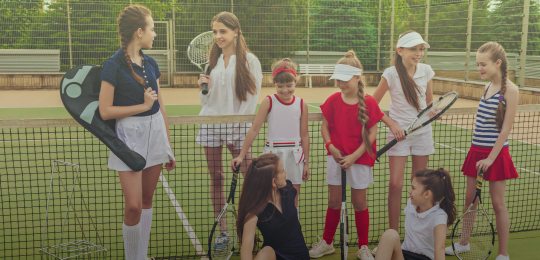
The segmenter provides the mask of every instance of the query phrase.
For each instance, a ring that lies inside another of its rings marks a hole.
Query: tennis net
[[[107,259],[121,259],[123,255],[122,224],[124,212],[122,192],[117,173],[107,168],[108,150],[99,140],[71,119],[29,119],[25,120],[0,120],[0,195],[1,199],[0,228],[0,258],[33,259],[38,258],[40,246],[50,246],[62,236],[63,241],[83,239],[107,248]],[[160,259],[195,258],[206,257],[209,233],[215,218],[210,201],[209,187],[210,181],[204,148],[195,141],[201,125],[218,128],[233,123],[246,132],[255,115],[229,116],[185,116],[169,118],[172,146],[177,162],[176,169],[170,172],[164,170],[156,189],[153,202],[154,214],[148,255]],[[511,221],[511,232],[516,232],[540,229],[539,201],[540,193],[540,105],[520,105],[509,140],[511,154],[520,177],[507,182],[506,199]],[[459,172],[471,143],[477,108],[458,108],[448,110],[441,120],[432,124],[436,153],[429,158],[429,168],[445,167],[452,175],[459,213],[464,208],[465,177]],[[322,236],[328,200],[328,188],[325,178],[327,156],[320,130],[322,113],[310,113],[309,120],[311,177],[303,184],[299,200],[300,220],[307,246],[317,241],[317,235]],[[374,168],[375,184],[368,187],[367,194],[370,216],[370,243],[376,243],[387,227],[387,202],[389,169],[387,157],[383,155]],[[232,156],[224,147],[222,160],[227,193],[232,173],[229,167]],[[265,124],[252,147],[253,156],[260,156],[265,142],[267,128]],[[61,165],[55,172],[51,181],[53,159],[80,165],[79,177],[75,180],[73,167]],[[386,144],[387,127],[380,122],[377,143],[379,148]],[[404,207],[408,197],[406,192],[410,185],[410,161],[407,165],[402,203]],[[351,225],[350,242],[357,243],[353,211],[349,210]],[[484,191],[485,205],[490,215],[494,215],[488,194],[490,185],[485,185]],[[74,192],[69,213],[66,209],[71,188]],[[46,230],[44,224],[46,212],[48,217]],[[62,233],[63,218],[67,219]],[[47,211],[49,189],[51,194]],[[402,225],[400,234],[404,233]]]

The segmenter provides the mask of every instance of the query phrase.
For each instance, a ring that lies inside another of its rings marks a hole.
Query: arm
[[[385,77],[381,77],[381,80],[375,91],[372,96],[377,102],[377,103],[381,103],[380,102],[386,93],[389,89],[388,83]]]
[[[265,98],[261,104],[259,108],[258,112],[246,136],[242,147],[239,156],[235,158],[231,161],[231,169],[234,171],[237,165],[240,165],[245,157],[249,149],[252,145],[266,119],[268,114],[268,110],[270,106],[270,102],[268,98]]]
[[[518,105],[519,91],[517,87],[510,82],[507,82],[508,85],[512,84],[512,86],[508,86],[506,92],[504,96],[506,103],[506,110],[503,123],[502,128],[496,141],[494,146],[489,155],[486,159],[477,162],[476,166],[478,170],[482,169],[485,171],[489,168],[500,152],[511,131],[514,121],[517,110]]]
[[[141,113],[147,111],[151,109],[154,103],[158,98],[155,91],[150,88],[146,88],[144,95],[144,103],[142,104],[130,106],[113,106],[114,94],[115,87],[110,83],[106,81],[102,81],[101,86],[99,97],[99,110],[101,117],[105,120],[122,118],[127,117]]]
[[[339,163],[342,163],[341,168],[348,170],[363,154],[367,151],[366,146],[366,142],[364,141],[354,153],[350,155],[346,155]],[[378,124],[374,124],[371,128],[368,129],[368,137],[369,143],[371,143],[375,142],[377,136]]]
[[[426,93],[426,105],[428,105],[432,103],[433,101],[433,81],[431,78],[430,80],[427,84]]]
[[[310,173],[309,166],[309,156],[310,142],[308,126],[308,107],[306,102],[303,102],[303,112],[300,119],[300,128],[301,144],[303,151],[305,159],[303,170],[302,180],[305,181],[309,178]]]
[[[207,88],[209,92],[211,88],[210,80],[210,76],[208,75],[200,74],[199,77],[198,81],[199,91],[200,104],[203,106],[205,106],[208,100],[208,95],[210,95],[210,92],[207,93],[207,95],[203,95],[202,92],[202,84],[204,83],[208,83]]]
[[[400,141],[406,138],[404,130],[393,120],[387,115],[385,114],[382,119],[382,120],[389,128],[392,133],[396,138],[399,142]],[[381,103],[380,102],[386,93],[389,89],[389,86],[386,78],[381,76],[381,80],[378,86],[372,96],[377,102],[377,103]]]
[[[258,219],[256,216],[254,216],[244,224],[244,227],[240,252],[241,260],[252,260],[253,258],[253,251],[256,226]]]
[[[328,127],[328,122],[325,117],[323,120],[321,127],[321,133],[325,144],[329,142],[331,142],[329,126]],[[329,151],[332,155],[334,159],[338,164],[339,162],[339,161],[343,159],[343,157],[340,150],[336,148],[332,143],[328,147]]]
[[[434,260],[444,260],[445,258],[445,244],[446,238],[447,226],[444,224],[438,224],[434,229],[434,244],[435,248],[434,252],[435,252],[434,256]]]
[[[158,101],[160,105],[160,111],[162,114],[164,121],[168,139],[170,147],[172,148],[171,140],[169,131],[168,122],[168,118],[165,106],[162,98],[160,86],[158,78],[156,81],[158,92]],[[175,167],[175,160],[170,160],[169,163],[165,163],[165,168],[169,171],[173,170]]]

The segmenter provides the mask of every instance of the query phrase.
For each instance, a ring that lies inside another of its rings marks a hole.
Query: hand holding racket
[[[482,204],[481,197],[481,192],[483,181],[483,175],[484,171],[480,170],[477,175],[476,193],[472,203],[459,219],[455,225],[452,234],[452,248],[457,258],[461,260],[483,260],[488,258],[494,246],[495,235],[493,225]],[[462,246],[458,248],[455,247],[458,242]],[[474,205],[478,198],[478,206]]]
[[[340,233],[341,255],[341,260],[347,260],[348,250],[348,221],[346,201],[346,171],[345,169],[341,169],[342,187],[342,203],[341,208],[340,229]]]
[[[213,38],[213,31],[208,31],[201,34],[194,38],[188,46],[187,53],[188,57],[192,63],[198,67],[202,71],[204,75],[207,75],[208,68],[203,68],[203,66],[209,62],[209,56],[211,47],[214,41]],[[202,94],[205,95],[208,93],[208,82],[203,82],[202,85]]]
[[[454,104],[458,97],[458,93],[453,91],[446,94],[442,96],[429,105],[423,110],[419,114],[407,128],[405,131],[405,136],[414,132],[420,129],[429,124],[433,121],[439,119],[443,113],[447,110]],[[396,144],[399,140],[394,139],[381,149],[377,153],[376,161],[382,155]]]

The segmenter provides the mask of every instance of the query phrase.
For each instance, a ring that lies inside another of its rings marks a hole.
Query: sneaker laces
[[[321,243],[323,240],[319,237],[321,236],[317,236],[317,237],[319,241],[317,242],[313,242],[312,245],[312,250],[315,250]]]

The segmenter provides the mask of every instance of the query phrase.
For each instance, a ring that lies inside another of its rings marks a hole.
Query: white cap
[[[353,76],[360,76],[362,71],[361,69],[351,66],[343,64],[337,64],[335,68],[334,72],[330,79],[335,79],[346,82],[350,80]]]
[[[400,37],[396,46],[398,48],[403,47],[407,48],[416,46],[422,43],[425,48],[430,48],[430,45],[426,42],[423,39],[419,33],[416,32],[412,32]]]

